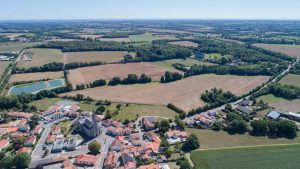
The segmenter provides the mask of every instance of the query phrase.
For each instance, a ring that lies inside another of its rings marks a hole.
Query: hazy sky
[[[141,19],[146,18],[150,19],[157,18],[208,19],[218,19],[222,18],[227,19],[300,19],[300,0],[0,0],[0,20],[12,20],[35,19]]]

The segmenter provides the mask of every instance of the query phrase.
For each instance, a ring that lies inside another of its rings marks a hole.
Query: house
[[[36,142],[36,137],[35,136],[31,136],[27,138],[24,143],[24,146],[29,147],[33,146]]]
[[[148,131],[150,132],[145,133],[145,137],[146,136],[148,140],[160,143],[161,142],[160,138],[152,131]]]
[[[45,117],[55,113],[55,112],[59,112],[63,106],[58,104],[57,105],[51,106],[52,107],[47,110],[43,112],[40,112],[40,116],[43,117]]]
[[[118,161],[117,162],[118,157],[117,159],[117,154],[112,152],[108,152],[106,157],[105,160],[103,167],[103,169],[113,169],[117,167],[117,163]]]
[[[249,99],[244,99],[243,101],[239,103],[240,105],[246,107],[244,106],[248,106],[251,105],[252,101]]]
[[[78,111],[80,108],[81,107],[75,104],[71,106],[70,106],[69,110],[74,111]]]
[[[76,126],[76,130],[80,133],[84,134],[86,137],[90,138],[94,138],[98,136],[99,134],[99,129],[98,122],[96,118],[96,114],[94,112],[92,116],[93,117],[85,117],[77,119],[72,125],[72,126]]]
[[[49,135],[47,138],[47,139],[46,143],[49,144],[53,144],[55,142],[56,136],[57,135]]]
[[[55,112],[55,113],[49,116],[45,117],[43,117],[44,121],[47,123],[49,123],[59,119],[63,117],[65,115],[61,112]]]
[[[87,155],[87,154],[85,155],[81,155],[77,156],[75,160],[75,164],[83,166],[95,166],[98,160],[98,156],[91,155]]]
[[[31,115],[32,116],[34,115],[31,113],[17,112],[10,112],[6,114],[11,117],[13,117],[18,119],[22,118],[26,119],[30,119]]]
[[[187,138],[187,133],[183,131],[175,130],[171,131],[169,131],[165,133],[165,136],[168,138]]]
[[[236,110],[237,110],[242,113],[249,116],[253,114],[253,111],[246,107],[242,106],[237,106]]]
[[[39,135],[42,131],[42,127],[38,126],[36,126],[31,132],[31,134],[35,135]]]
[[[102,125],[105,127],[111,127],[109,126],[118,127],[122,127],[124,126],[120,123],[112,119],[106,119],[102,121]]]
[[[19,149],[17,153],[18,154],[22,153],[26,153],[30,154],[31,152],[31,148],[25,147],[23,147]]]
[[[59,134],[61,131],[61,127],[59,126],[56,126],[52,127],[51,133],[55,135]]]
[[[111,143],[110,148],[110,150],[113,151],[117,151],[117,152],[121,151],[122,147],[122,141],[121,141],[117,139],[116,139]]]
[[[121,162],[121,165],[126,166],[124,165],[128,166],[124,168],[134,167],[135,169],[136,162],[134,156],[130,155],[126,153],[123,153],[119,158]]]
[[[138,169],[160,169],[160,166],[155,164],[150,164],[148,165],[144,165],[139,167]]]
[[[9,141],[7,140],[2,139],[4,140],[0,140],[0,150],[2,150],[6,148],[7,146],[8,148],[9,143]]]
[[[39,166],[45,166],[52,165],[60,163],[62,163],[67,160],[68,160],[68,158],[64,156],[56,156],[58,157],[49,158],[41,159],[36,161],[32,161],[30,165],[30,168],[35,168]]]
[[[57,136],[51,151],[53,153],[61,152],[63,148],[64,140],[65,140],[63,136],[61,135],[59,135]]]
[[[140,133],[134,133],[129,135],[129,139],[130,141],[135,140],[140,140],[141,136],[140,138]]]
[[[199,123],[205,126],[205,127],[209,127],[213,125],[213,121],[206,118],[201,115],[196,115],[195,114],[194,119],[196,122],[201,122]]]
[[[11,139],[12,138],[21,137],[25,137],[29,135],[30,134],[19,132],[14,132],[10,134]]]
[[[72,164],[70,160],[67,160],[63,162],[63,168],[66,169],[76,169],[78,168],[73,165]]]
[[[267,116],[268,118],[276,120],[280,117],[280,113],[279,113],[276,111],[272,111],[268,113]]]
[[[68,140],[67,149],[68,151],[72,151],[76,149],[78,137],[76,136],[70,136]]]
[[[113,127],[111,126],[107,128],[107,134],[114,136],[121,136],[128,135],[133,132],[131,128],[125,127],[126,128],[117,127]]]
[[[147,118],[143,118],[143,122],[142,125],[143,123],[143,127],[146,131],[153,130],[155,127],[155,122],[153,121],[151,121]]]

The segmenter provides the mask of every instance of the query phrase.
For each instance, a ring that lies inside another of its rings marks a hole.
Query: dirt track
[[[116,102],[139,103],[150,104],[154,104],[165,105],[169,103],[173,103],[178,106],[187,111],[200,106],[203,106],[204,104],[200,99],[200,95],[205,91],[215,87],[222,88],[226,91],[228,90],[231,91],[237,95],[241,95],[253,89],[257,86],[268,80],[268,77],[258,76],[254,77],[232,76],[228,75],[224,76],[212,75],[202,75],[200,76],[195,76],[171,83],[166,84],[154,83],[142,85],[113,86],[115,87],[108,86],[77,91],[76,91],[62,95],[75,95],[78,93],[84,94],[86,96],[90,96],[96,99],[107,99]]]

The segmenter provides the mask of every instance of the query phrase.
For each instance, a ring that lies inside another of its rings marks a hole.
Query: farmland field
[[[288,74],[288,75],[282,78],[279,82],[284,85],[291,85],[295,86],[300,87],[300,75],[292,74]]]
[[[129,38],[132,42],[152,42],[154,40],[161,40],[166,39],[171,40],[175,40],[178,38],[174,37],[162,37],[156,36],[151,33],[144,33],[146,34],[138,35],[130,35]]]
[[[300,58],[300,45],[280,45],[264,44],[254,44],[255,46],[263,48],[269,50],[285,54],[291,56],[298,58]]]
[[[49,107],[53,105],[55,103],[61,100],[61,98],[45,98],[43,99],[34,101],[29,103],[29,106],[37,106],[35,107],[39,110],[45,110]]]
[[[20,61],[18,62],[17,67],[23,68],[27,68],[37,66],[42,66],[45,64],[46,64],[54,62],[62,62],[63,55],[61,51],[57,49],[45,49],[33,48],[28,51],[33,53],[32,60],[30,61]]]
[[[31,47],[35,45],[42,44],[41,42],[32,42],[30,43],[7,43],[0,45],[0,52],[19,52],[23,49],[29,47]]]
[[[249,135],[248,133],[244,134],[239,134],[231,135],[224,131],[217,131],[202,129],[187,128],[186,130],[189,134],[193,134],[197,136],[201,145],[199,149],[207,149],[236,147],[249,146],[265,145],[284,144],[290,144],[299,143],[300,145],[300,137],[296,137],[295,139],[287,139],[285,138],[271,139],[267,137],[257,137]],[[299,132],[298,135],[300,134]]]
[[[130,42],[130,39],[128,38],[97,38],[101,41],[106,41],[121,42]]]
[[[63,95],[75,95],[78,93],[84,94],[86,96],[90,96],[96,99],[107,99],[115,102],[136,103],[150,104],[165,105],[169,103],[173,103],[178,106],[187,111],[200,106],[203,106],[204,104],[200,99],[200,95],[205,91],[215,87],[219,88],[223,88],[225,91],[229,90],[238,95],[241,95],[246,93],[253,89],[257,86],[267,81],[269,77],[263,76],[257,76],[253,77],[222,75],[224,76],[208,74],[210,75],[203,75],[186,78],[182,80],[170,83],[164,84],[157,83],[143,84],[119,86],[107,86],[71,92]],[[69,78],[73,81],[81,78],[77,73],[73,73],[73,77]],[[100,78],[99,75],[96,77]]]
[[[299,112],[300,112],[300,99],[290,100],[285,99],[276,97],[270,94],[262,96],[258,98],[257,97],[257,101],[263,100],[265,102],[269,104],[269,106],[274,107],[276,109],[281,109],[286,111]]]
[[[176,41],[172,42],[168,42],[168,44],[176,45],[180,46],[189,47],[197,47],[198,45],[199,44],[189,41]]]
[[[273,146],[253,147],[243,148],[225,149],[217,150],[195,151],[191,152],[191,159],[195,164],[197,169],[250,169],[258,168],[265,169],[272,169],[276,168],[285,169],[293,169],[300,168],[300,164],[298,158],[300,154],[300,145],[284,145],[280,146]]]
[[[129,63],[127,64],[110,64],[97,66],[87,67],[70,70],[69,78],[71,82],[73,85],[80,84],[85,84],[101,79],[109,80],[117,76],[121,78],[127,77],[128,74],[135,74],[139,75],[142,73],[144,73],[149,76],[154,80],[159,80],[162,75],[164,74],[167,69],[148,63]]]
[[[120,51],[96,51],[94,52],[70,52],[64,53],[63,59],[64,61],[64,63],[79,62],[93,62],[100,61],[108,63],[117,62],[123,59],[124,59],[124,54],[125,56],[126,52]]]
[[[7,61],[0,61],[0,77],[1,77],[5,70],[9,65],[9,64],[13,62]]]
[[[85,38],[90,38],[95,39],[100,38],[104,35],[100,35],[88,34],[83,34],[79,35],[80,37]]]
[[[12,75],[9,81],[9,83],[17,82],[30,81],[36,81],[46,79],[56,79],[61,78],[63,77],[63,73],[62,71],[60,72],[44,72],[32,73],[16,74]]]

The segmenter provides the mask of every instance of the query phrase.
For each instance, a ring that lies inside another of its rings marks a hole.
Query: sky
[[[295,19],[300,20],[300,0],[0,0],[0,20],[45,20],[88,19],[97,19],[101,20],[110,19]]]

